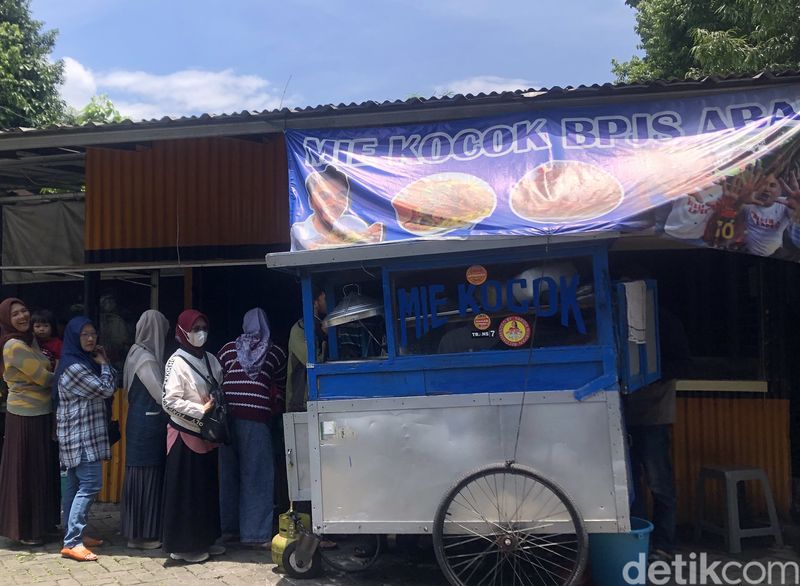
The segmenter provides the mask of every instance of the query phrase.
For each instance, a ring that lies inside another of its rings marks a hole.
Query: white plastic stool
[[[695,525],[695,539],[699,540],[704,530],[724,536],[729,554],[741,554],[741,539],[750,537],[773,536],[777,546],[783,546],[783,540],[769,481],[763,469],[757,468],[740,468],[711,466],[702,468],[697,482],[696,495],[697,503]],[[742,529],[740,523],[739,514],[738,483],[745,481],[760,481],[763,489],[770,526]],[[722,527],[712,524],[704,519],[705,489],[706,481],[714,478],[723,480],[726,498],[725,504],[726,510]]]

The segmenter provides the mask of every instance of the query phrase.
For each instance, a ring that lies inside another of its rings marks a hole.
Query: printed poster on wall
[[[648,230],[695,245],[743,251],[762,256],[800,257],[800,84],[768,89],[724,93],[687,98],[532,110],[528,113],[396,127],[286,131],[289,172],[292,251],[416,239],[464,238],[470,236],[571,234],[608,231],[634,232]]]

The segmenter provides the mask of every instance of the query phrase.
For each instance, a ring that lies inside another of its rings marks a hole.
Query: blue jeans
[[[64,548],[71,548],[82,543],[83,533],[88,522],[89,510],[95,498],[102,488],[102,462],[87,462],[83,460],[86,455],[82,455],[82,460],[77,466],[67,469],[66,490],[62,501],[63,515],[63,525],[65,529]]]
[[[242,419],[231,419],[231,444],[220,448],[220,501],[221,529],[223,534],[239,535],[241,543],[263,543],[271,539],[274,507],[274,472],[271,433],[269,425],[265,423]]]
[[[631,440],[631,455],[632,479],[635,489],[635,496],[631,509],[632,516],[647,519],[645,487],[649,488],[653,499],[653,521],[654,529],[651,540],[652,549],[660,549],[670,553],[674,550],[676,535],[676,496],[672,463],[672,425],[643,425],[628,427]]]

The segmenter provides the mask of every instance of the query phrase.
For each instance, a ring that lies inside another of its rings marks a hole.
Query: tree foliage
[[[625,62],[612,61],[612,69],[619,82],[633,82],[654,79],[697,77],[735,73],[749,73],[764,70],[800,69],[800,1],[790,0],[627,0],[627,4],[636,10],[636,31],[640,38],[644,57],[634,57]]]
[[[126,118],[120,113],[106,94],[100,94],[92,97],[89,103],[80,110],[69,108],[64,117],[64,123],[75,126],[85,125],[89,123],[102,124],[120,122]]]
[[[0,128],[22,127],[40,127],[60,121],[65,107],[58,90],[63,74],[63,61],[51,62],[49,58],[54,46],[57,30],[42,31],[43,23],[31,18],[29,0],[0,0]]]

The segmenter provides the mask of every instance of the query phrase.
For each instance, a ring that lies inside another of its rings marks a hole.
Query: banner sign
[[[289,171],[292,250],[409,240],[495,235],[532,235],[651,230],[698,245],[744,251],[763,256],[800,251],[800,85],[777,88],[709,95],[679,99],[536,110],[528,113],[396,127],[286,131]]]

